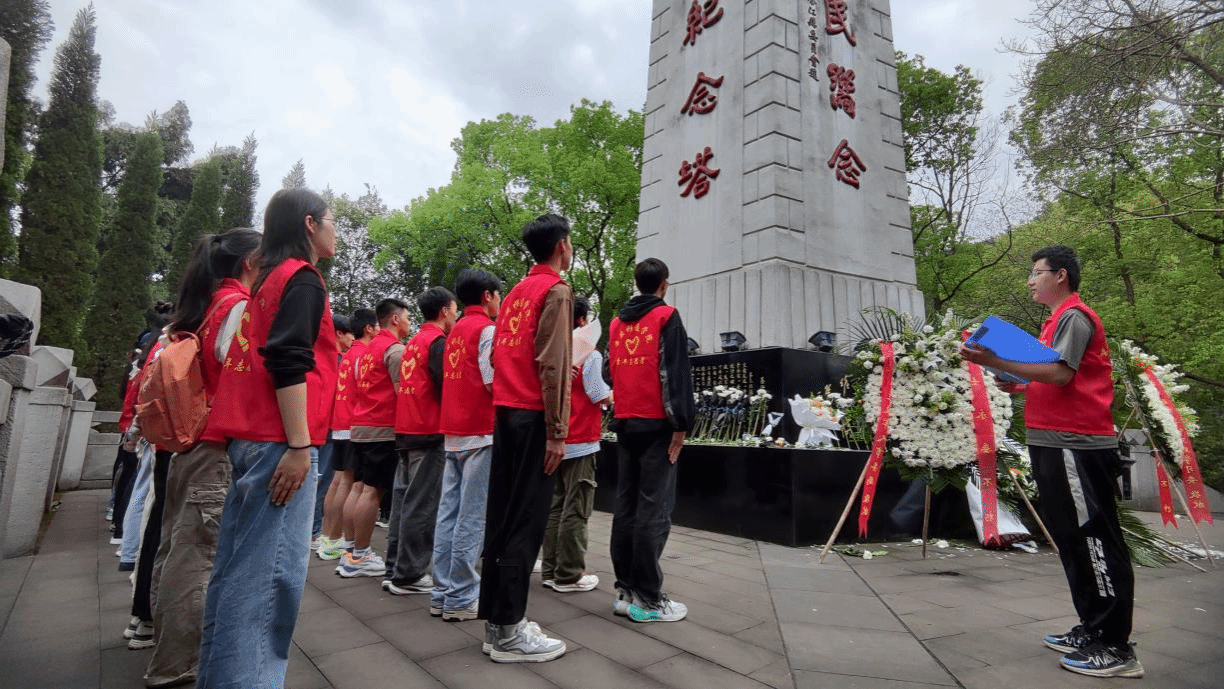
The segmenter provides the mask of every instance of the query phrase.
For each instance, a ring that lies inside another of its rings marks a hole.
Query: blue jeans
[[[232,484],[225,502],[212,575],[206,596],[197,689],[278,689],[284,686],[289,650],[307,574],[311,525],[317,482],[317,448],[310,451],[312,466],[299,490],[285,506],[273,506],[268,486],[287,444],[233,440],[227,448],[232,466]]]
[[[486,506],[492,450],[491,445],[474,450],[458,452],[446,452],[440,501],[438,505],[433,552],[433,577],[435,585],[431,593],[431,606],[451,610],[466,608],[478,600],[480,580],[475,567],[483,546]]]
[[[145,502],[151,487],[153,467],[155,459],[155,451],[153,445],[141,440],[136,449],[139,464],[134,483],[132,487],[129,503],[124,514],[123,533],[120,557],[120,563],[135,563],[140,550],[142,531],[141,526]]]
[[[312,539],[321,534],[323,517],[324,499],[334,476],[335,466],[332,460],[334,453],[334,445],[329,435],[328,441],[318,449],[318,482],[316,493],[311,535]]]

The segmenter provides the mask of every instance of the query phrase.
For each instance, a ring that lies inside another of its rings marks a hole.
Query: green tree
[[[191,197],[173,239],[169,265],[166,275],[166,284],[173,296],[182,277],[184,270],[196,243],[201,236],[222,231],[220,210],[221,194],[221,162],[219,157],[211,157],[196,166]]]
[[[421,273],[408,259],[389,255],[379,256],[380,247],[369,238],[370,223],[386,215],[389,211],[376,189],[367,184],[364,193],[354,201],[345,194],[336,196],[325,193],[331,211],[336,220],[337,234],[337,247],[328,272],[328,289],[333,310],[339,313],[351,314],[356,308],[372,308],[381,298],[396,297],[412,303],[415,296],[429,286],[423,283]]]
[[[928,313],[941,313],[971,281],[994,266],[1007,252],[984,252],[974,239],[991,233],[983,231],[977,220],[978,210],[987,193],[987,181],[994,171],[996,131],[983,120],[982,81],[972,76],[967,66],[957,66],[953,75],[925,65],[922,55],[911,57],[897,51],[896,58],[904,146],[911,203],[911,221],[918,286],[924,294]],[[1010,243],[1010,233],[1004,230],[1004,240]]]
[[[47,0],[3,0],[0,4],[0,35],[11,47],[6,114],[4,120],[3,166],[0,170],[0,275],[8,275],[15,262],[17,244],[11,221],[13,210],[21,199],[20,186],[25,177],[30,161],[29,147],[38,112],[31,93],[35,80],[34,67],[39,55],[51,39],[54,27]]]
[[[90,309],[85,321],[84,338],[87,343],[83,365],[97,385],[99,406],[108,409],[118,408],[121,402],[118,398],[119,384],[126,372],[127,352],[133,337],[144,327],[144,314],[152,302],[148,277],[153,269],[157,234],[156,211],[162,178],[163,149],[157,131],[145,131],[135,135],[133,148],[119,189],[113,226],[108,233],[107,246],[99,261],[98,280]]]
[[[222,203],[221,228],[226,229],[237,227],[251,227],[254,219],[255,199],[259,184],[259,177],[256,167],[256,149],[258,144],[253,132],[244,139],[242,148],[228,150],[223,158],[224,193]]]
[[[285,176],[282,180],[281,188],[289,189],[300,188],[305,188],[307,184],[304,164],[300,158]]]
[[[79,11],[67,38],[56,53],[47,110],[42,114],[22,202],[19,262],[14,278],[42,289],[42,343],[78,349],[81,322],[92,295],[97,256],[99,224],[101,149],[97,126],[96,88],[100,73],[100,58],[94,49],[97,18],[91,5]]]

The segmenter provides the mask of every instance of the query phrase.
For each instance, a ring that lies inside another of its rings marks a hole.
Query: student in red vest
[[[148,687],[168,686],[194,680],[197,670],[204,597],[217,543],[220,516],[230,484],[230,465],[223,438],[203,438],[191,449],[175,455],[169,463],[159,545],[152,575],[151,589],[157,591],[157,605],[151,609],[155,647],[144,678]],[[168,331],[196,333],[201,343],[200,357],[207,400],[214,399],[223,364],[249,297],[249,291],[257,276],[258,263],[255,254],[262,237],[254,229],[236,228],[225,233],[201,237],[186,268]]]
[[[342,577],[382,577],[386,572],[385,562],[372,548],[370,543],[383,495],[393,489],[398,461],[395,438],[396,390],[404,348],[403,341],[410,334],[411,325],[407,303],[389,297],[380,301],[375,308],[380,330],[357,360],[350,445],[356,456],[353,485],[344,507],[345,530],[354,540],[353,550],[342,557],[336,571]]]
[[[687,335],[678,312],[664,303],[670,273],[665,263],[656,258],[647,258],[636,265],[633,278],[640,294],[629,300],[610,326],[608,350],[609,367],[615,399],[613,428],[617,431],[618,475],[610,547],[617,589],[613,610],[638,622],[672,622],[685,618],[687,606],[669,599],[662,589],[663,577],[659,562],[670,531],[671,514],[675,501],[676,465],[686,434],[691,430],[695,416],[691,371],[687,351]]]
[[[493,349],[495,426],[487,510],[479,616],[487,621],[486,637],[491,644],[491,658],[496,662],[543,662],[560,656],[567,650],[564,642],[547,637],[537,625],[528,622],[525,615],[533,565],[542,544],[553,488],[553,475],[564,456],[570,410],[573,304],[573,292],[559,274],[570,267],[572,252],[568,220],[550,213],[525,224],[521,236],[536,264],[507,295],[497,322]]]
[[[233,481],[225,502],[215,563],[207,594],[197,685],[198,689],[282,688],[307,570],[317,471],[317,448],[327,441],[336,384],[337,348],[326,286],[314,263],[335,253],[336,222],[323,198],[305,188],[276,191],[265,210],[259,274],[221,374],[206,436],[228,438]]]
[[[330,491],[340,459],[335,456],[336,442],[334,436],[329,434],[329,439],[319,450],[319,469],[320,475],[317,487],[312,530],[311,551],[317,551],[322,546],[330,543],[323,540],[323,515],[326,495]],[[340,360],[351,347],[355,339],[351,327],[349,317],[342,314],[332,314]],[[337,396],[341,388],[338,371]],[[335,405],[333,405],[333,426],[335,419]]]
[[[417,304],[425,321],[405,347],[396,388],[396,443],[400,460],[393,490],[387,549],[387,575],[383,582],[383,589],[394,595],[429,594],[435,585],[430,573],[437,510],[445,461],[440,423],[444,349],[447,335],[457,318],[455,297],[446,287],[429,288],[417,298]]]
[[[570,421],[564,460],[556,473],[556,483],[544,538],[542,565],[543,586],[559,592],[580,592],[593,590],[599,583],[598,576],[585,572],[585,555],[588,547],[587,525],[593,506],[596,484],[596,466],[602,432],[602,407],[612,403],[612,392],[603,378],[603,356],[593,348],[593,342],[583,347],[590,352],[573,366]],[[585,298],[577,297],[574,302],[574,356],[578,357],[579,333],[590,322],[590,305]],[[593,340],[598,340],[599,330],[597,321],[593,326],[595,334]]]
[[[337,387],[332,422],[333,463],[336,468],[332,483],[325,496],[322,535],[314,549],[321,560],[337,560],[352,548],[351,534],[344,534],[344,507],[353,485],[355,458],[350,442],[352,407],[356,362],[379,330],[375,311],[363,308],[355,310],[350,320],[350,325],[356,338],[340,358],[337,379]]]
[[[435,527],[433,555],[433,587],[429,615],[449,621],[469,620],[476,616],[480,582],[475,566],[483,544],[494,422],[492,395],[493,370],[491,360],[495,328],[493,319],[498,316],[501,302],[501,282],[495,275],[483,269],[466,269],[458,273],[455,292],[464,305],[463,315],[450,330],[444,349],[442,393],[439,428],[444,437],[445,465]]]
[[[1027,441],[1045,523],[1057,545],[1080,623],[1067,633],[1046,635],[1043,644],[1062,653],[1060,666],[1073,672],[1094,676],[1143,677],[1144,670],[1128,640],[1132,627],[1134,574],[1119,522],[1115,500],[1116,479],[1122,470],[1110,407],[1113,400],[1112,365],[1101,320],[1079,297],[1080,265],[1072,248],[1052,245],[1033,253],[1028,285],[1033,301],[1053,309],[1038,338],[1061,354],[1059,362],[1034,364],[1005,361],[986,350],[966,342],[959,350],[964,359],[1032,381],[1024,385],[1000,384],[1005,390],[1026,394],[1025,417]]]

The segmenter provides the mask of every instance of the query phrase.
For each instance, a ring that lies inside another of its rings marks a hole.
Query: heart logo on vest
[[[512,334],[518,334],[519,329],[521,325],[522,314],[520,313],[509,319],[508,324]]]
[[[631,339],[626,339],[624,343],[626,350],[632,355],[636,354],[636,351],[640,344],[641,340],[639,336],[636,336]]]
[[[401,375],[400,377],[401,381],[407,381],[412,375],[415,369],[417,362],[415,357],[408,357],[402,360],[401,371]]]
[[[460,355],[460,351],[457,349],[453,349],[449,355],[449,363],[451,368],[453,369],[457,368]]]

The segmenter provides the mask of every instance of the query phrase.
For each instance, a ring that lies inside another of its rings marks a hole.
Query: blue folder
[[[1017,326],[995,316],[989,316],[977,330],[969,337],[969,341],[991,351],[1001,359],[1021,363],[1055,363],[1061,359],[1061,355],[1055,350],[1043,344],[1037,339]],[[1015,383],[1024,383],[1028,381],[1015,375],[989,368],[998,378]]]

